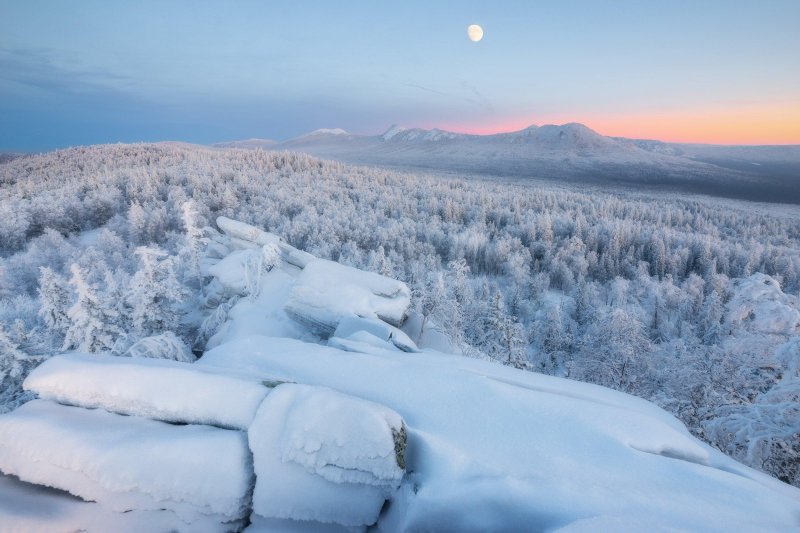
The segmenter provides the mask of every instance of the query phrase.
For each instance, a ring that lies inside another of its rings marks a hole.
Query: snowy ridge
[[[791,530],[800,527],[800,491],[742,465],[695,439],[677,419],[649,402],[601,387],[529,372],[430,349],[404,283],[316,258],[295,248],[271,233],[222,217],[207,231],[208,249],[201,268],[213,279],[205,286],[206,351],[196,364],[70,354],[57,357],[30,374],[26,387],[71,406],[38,399],[0,418],[0,470],[29,482],[62,489],[97,504],[70,501],[0,477],[0,501],[54,501],[74,513],[70,526],[93,515],[80,505],[92,505],[105,524],[121,512],[156,529],[205,530],[209,521],[234,530],[249,520],[251,531],[297,531],[327,526],[385,531],[588,530],[605,527],[625,532],[655,527],[667,530]],[[57,529],[57,519],[42,517],[39,522],[0,504],[0,522],[16,529]],[[758,302],[755,288],[741,292],[743,300]],[[176,391],[157,391],[170,378]],[[152,420],[159,417],[187,426]],[[181,404],[181,394],[195,401]]]

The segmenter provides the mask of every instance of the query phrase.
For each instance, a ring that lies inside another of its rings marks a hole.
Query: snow
[[[216,347],[196,364],[238,369],[253,374],[323,386],[385,405],[402,416],[408,427],[407,477],[379,525],[383,530],[478,530],[551,529],[592,517],[614,516],[627,521],[641,521],[644,516],[663,527],[696,530],[757,528],[788,529],[800,525],[800,496],[796,489],[739,464],[692,437],[678,420],[648,402],[597,386],[520,371],[491,363],[432,352],[412,353],[375,349],[372,354],[345,352],[292,340],[253,336]],[[256,511],[263,515],[266,495],[283,497],[276,486],[273,492],[257,491]],[[277,512],[282,506],[276,503],[271,515],[289,517],[289,511]],[[282,463],[288,472],[298,465]]]
[[[396,326],[401,325],[410,305],[410,291],[404,283],[373,273],[366,272],[325,260],[318,259],[307,264],[299,275],[285,308],[288,314],[326,336],[332,335],[342,318],[355,315],[364,317],[377,318]]]
[[[339,417],[348,422],[347,413],[341,413],[313,432],[319,440],[315,443],[310,436],[304,439],[297,434],[299,424],[304,424],[302,419],[293,420],[296,405],[314,393],[312,388],[288,385],[279,385],[262,404],[248,433],[253,457],[256,480],[253,496],[253,512],[266,518],[335,523],[347,526],[361,526],[375,523],[388,493],[387,488],[371,483],[365,484],[344,481],[344,473],[332,468],[327,470],[326,464],[309,464],[307,459],[313,459],[312,450],[314,444],[318,445],[323,459],[334,443],[330,441]],[[328,477],[338,474],[338,481],[332,481],[318,474],[319,469],[325,471]],[[306,464],[299,464],[286,456],[306,459]],[[357,435],[347,435],[347,441],[352,444]],[[309,448],[305,452],[293,448],[299,445]]]
[[[61,489],[87,500],[95,501],[115,511],[170,509],[186,522],[212,517],[221,522],[238,519],[246,515],[251,481],[250,461],[245,435],[241,432],[196,425],[173,425],[141,418],[60,405],[46,400],[35,400],[0,418],[0,470],[28,482]]]
[[[136,359],[95,354],[71,353],[50,358],[34,370],[24,382],[24,389],[36,392],[39,397],[89,409],[99,408],[125,415],[132,415],[178,423],[205,424],[227,428],[247,429],[258,407],[270,390],[256,380],[244,379],[223,373],[206,371],[197,365],[157,359]]]

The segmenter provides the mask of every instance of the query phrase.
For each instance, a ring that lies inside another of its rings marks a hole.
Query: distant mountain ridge
[[[321,129],[283,142],[250,140],[221,143],[214,146],[229,148],[258,148],[304,152],[320,157],[352,163],[433,170],[516,178],[532,178],[653,186],[761,200],[800,203],[800,146],[732,146],[672,143],[659,141],[605,136],[578,122],[559,125],[534,125],[518,131],[485,135],[459,133],[436,129],[409,128],[393,125],[380,135],[351,134],[341,129]]]

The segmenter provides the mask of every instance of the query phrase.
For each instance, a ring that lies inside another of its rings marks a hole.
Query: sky
[[[0,0],[0,150],[34,151],[93,143],[175,140],[203,143],[249,138],[287,139],[318,128],[342,128],[354,133],[377,134],[393,124],[479,133],[519,130],[532,124],[581,122],[606,135],[721,144],[800,144],[800,0],[544,1],[300,1]],[[467,39],[467,25],[480,24],[486,33],[479,43]]]

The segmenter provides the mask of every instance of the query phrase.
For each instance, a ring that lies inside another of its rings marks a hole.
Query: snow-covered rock
[[[404,283],[377,274],[362,271],[330,261],[318,259],[307,264],[298,277],[285,308],[288,314],[326,337],[332,335],[343,318],[355,316],[380,319],[394,326],[399,326],[403,321],[410,306],[410,290]]]
[[[327,388],[302,385],[286,384],[278,387],[279,393],[292,396],[292,407],[283,431],[281,445],[282,461],[299,463],[309,471],[336,483],[346,482],[359,483],[396,488],[404,474],[404,458],[406,443],[406,432],[401,416],[382,405],[348,396]]]
[[[127,358],[95,354],[71,353],[50,358],[34,370],[24,382],[24,388],[34,392],[41,398],[90,409],[100,408],[120,414],[137,416],[177,423],[204,424],[226,428],[247,429],[263,399],[267,396],[269,389],[256,380],[239,378],[221,371],[211,372],[198,365],[165,360]]]
[[[169,509],[188,522],[211,516],[221,523],[246,517],[253,479],[245,433],[198,425],[174,425],[142,418],[118,415],[98,409],[92,410],[66,406],[44,400],[34,400],[0,418],[0,470],[28,482],[61,489],[87,500],[94,501],[116,512]]]
[[[765,274],[757,273],[745,279],[734,281],[734,293],[726,306],[726,314],[725,318],[730,331],[747,331],[765,334],[776,334],[793,335],[800,334],[800,307],[797,297],[783,293],[777,280]]]
[[[389,493],[388,488],[398,482],[404,471],[397,465],[391,431],[392,425],[403,426],[397,414],[373,404],[363,404],[339,394],[317,388],[287,384],[278,386],[263,403],[248,433],[250,446],[253,453],[256,481],[253,497],[253,512],[265,518],[334,523],[346,526],[363,526],[374,524]]]
[[[386,347],[395,347],[403,351],[412,352],[418,351],[417,346],[405,332],[380,320],[353,316],[343,318],[338,324],[334,333],[328,341],[329,345],[345,349],[349,341],[366,342]]]
[[[251,225],[222,216],[216,219],[217,225],[224,233],[233,238],[239,239],[261,246],[268,244],[276,244],[282,241],[278,236],[255,227]]]
[[[11,476],[0,474],[0,530],[4,533],[70,533],[74,532],[99,533],[141,533],[150,531],[184,533],[228,533],[242,527],[244,520],[221,522],[218,516],[194,515],[191,521],[185,521],[170,509],[117,511],[96,502],[88,502],[62,491],[25,482]]]

